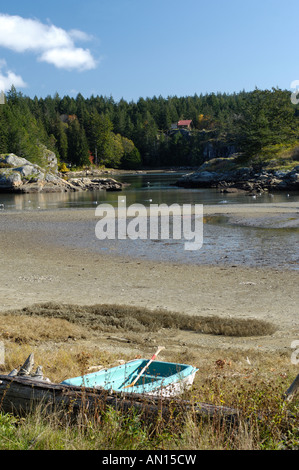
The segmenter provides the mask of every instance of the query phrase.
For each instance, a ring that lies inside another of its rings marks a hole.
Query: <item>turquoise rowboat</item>
[[[107,369],[103,369],[97,372],[65,380],[61,384],[72,386],[87,387],[111,391],[168,397],[179,395],[191,386],[194,380],[197,369],[190,365],[157,361],[151,362],[145,359],[138,359],[126,363],[122,365]],[[140,374],[147,365],[149,365],[140,376]],[[138,377],[138,381],[134,382]]]

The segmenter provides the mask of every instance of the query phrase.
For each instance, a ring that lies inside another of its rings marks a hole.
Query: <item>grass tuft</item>
[[[72,324],[87,328],[100,331],[131,331],[137,333],[146,332],[144,331],[154,332],[158,331],[162,328],[190,331],[202,334],[216,335],[236,337],[247,337],[272,335],[276,330],[275,326],[267,322],[255,319],[224,318],[215,316],[190,316],[176,312],[171,312],[163,310],[153,310],[138,307],[109,304],[104,305],[84,306],[55,303],[47,303],[43,304],[38,304],[18,310],[8,312],[3,315],[13,315],[22,316],[56,318],[54,319],[66,320]]]

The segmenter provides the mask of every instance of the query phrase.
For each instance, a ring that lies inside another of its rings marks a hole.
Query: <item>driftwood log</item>
[[[21,414],[22,415],[40,407],[48,412],[64,409],[72,415],[82,413],[97,416],[110,407],[121,412],[136,411],[146,420],[158,416],[167,421],[172,417],[185,416],[187,412],[199,417],[207,417],[211,418],[216,416],[232,422],[237,420],[240,414],[237,410],[228,407],[216,406],[204,403],[196,404],[184,400],[152,397],[130,393],[125,394],[83,387],[76,387],[36,380],[30,377],[18,376],[6,376],[0,375],[0,409],[5,412]]]
[[[51,383],[49,379],[43,377],[41,365],[37,368],[35,373],[31,373],[34,366],[34,358],[32,353],[19,370],[15,369],[8,375],[0,375],[0,410],[11,413],[25,414],[39,407],[47,412],[62,409],[75,416],[81,412],[97,417],[109,407],[125,413],[131,410],[137,411],[145,419],[151,419],[158,416],[166,421],[173,417],[184,416],[189,413],[199,418],[205,417],[210,418],[216,417],[231,422],[237,422],[241,415],[240,411],[229,407],[212,405],[205,403],[195,403],[177,398],[153,397],[131,393],[120,393],[91,388],[70,386],[56,383]],[[299,374],[284,395],[285,401],[291,401],[299,390]]]
[[[19,372],[17,369],[13,369],[7,376],[14,377],[12,376],[31,377],[32,379],[39,380],[49,382],[51,381],[47,378],[44,378],[43,375],[42,366],[38,366],[34,374],[32,371],[34,367],[34,355],[35,354],[31,353],[26,360],[22,366],[20,367]]]
[[[153,397],[131,393],[120,393],[107,391],[100,389],[70,386],[56,383],[51,383],[49,379],[43,377],[40,365],[33,375],[32,371],[34,366],[34,357],[32,353],[27,359],[18,372],[15,368],[9,375],[0,375],[0,409],[5,412],[21,414],[25,414],[39,407],[47,412],[52,412],[56,410],[67,410],[72,416],[81,412],[95,416],[103,412],[109,407],[124,412],[131,410],[137,411],[145,419],[157,417],[168,420],[172,417],[182,416],[189,412],[199,417],[207,417],[211,418],[216,416],[229,421],[235,421],[240,415],[238,410],[222,406],[216,406],[204,403],[194,404],[186,400],[160,397],[162,398]]]
[[[17,375],[22,376],[29,376],[31,373],[34,366],[34,355],[35,354],[31,353],[24,363]]]

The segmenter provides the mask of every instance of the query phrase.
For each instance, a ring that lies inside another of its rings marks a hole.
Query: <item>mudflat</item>
[[[89,229],[96,224],[94,210],[84,209],[1,213],[0,313],[18,309],[39,303],[50,302],[79,305],[112,304],[139,306],[151,309],[163,309],[190,315],[214,316],[229,318],[265,320],[274,324],[277,330],[273,335],[264,337],[234,338],[197,334],[179,331],[172,339],[173,344],[177,342],[208,348],[256,349],[268,351],[283,351],[291,354],[291,342],[299,338],[299,317],[298,313],[299,295],[299,270],[248,267],[240,265],[202,265],[139,259],[93,250],[87,247],[68,242],[68,232],[71,242],[75,237],[94,236]],[[285,204],[266,204],[211,206],[204,207],[205,215],[226,214],[234,223],[267,224],[294,224],[294,220],[298,220],[298,203]]]

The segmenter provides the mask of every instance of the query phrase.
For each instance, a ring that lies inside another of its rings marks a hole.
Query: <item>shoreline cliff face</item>
[[[43,168],[38,165],[32,163],[25,159],[12,154],[0,155],[0,192],[26,193],[43,192],[58,192],[81,191],[89,191],[102,189],[108,191],[121,191],[123,186],[122,184],[111,178],[105,178],[97,176],[93,177],[74,177],[67,180],[62,177],[57,171],[53,172],[51,167]]]

